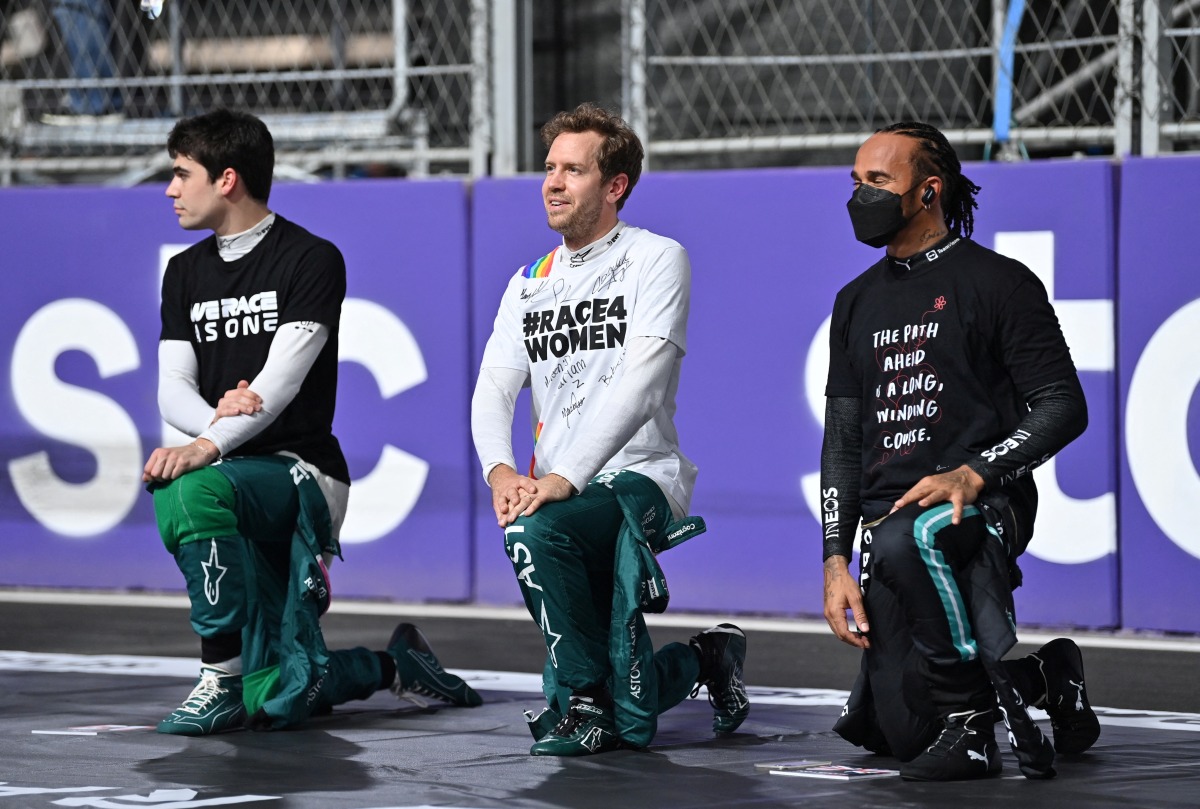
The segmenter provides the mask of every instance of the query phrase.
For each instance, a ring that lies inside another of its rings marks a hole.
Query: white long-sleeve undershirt
[[[211,422],[215,413],[214,408],[205,401],[199,392],[198,364],[193,347],[187,340],[162,340],[159,344],[158,355],[159,371],[158,394],[158,406],[163,419],[178,430],[194,438],[206,429]]]
[[[631,339],[626,349],[624,377],[569,459],[556,465],[550,472],[566,478],[578,493],[662,406],[678,350],[672,342],[661,338],[645,336]],[[483,368],[472,399],[472,432],[485,479],[497,465],[506,464],[516,469],[511,442],[511,431],[517,393],[530,382],[528,372],[504,368]]]
[[[265,430],[292,401],[328,339],[328,326],[307,322],[289,322],[279,326],[271,344],[265,364],[248,387],[262,398],[262,409],[254,414],[223,417],[213,422],[215,411],[199,393],[199,369],[194,351],[187,341],[161,340],[159,350],[159,405],[163,419],[186,434],[211,441],[224,455]]]
[[[529,385],[530,376],[528,372],[507,368],[482,368],[472,397],[471,410],[471,429],[476,451],[482,465],[485,481],[496,466],[506,465],[518,469],[512,449],[512,428],[517,396],[521,390]]]

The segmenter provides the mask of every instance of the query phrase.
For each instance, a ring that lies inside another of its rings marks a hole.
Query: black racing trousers
[[[860,582],[869,623],[870,648],[864,652],[860,676],[836,730],[848,740],[878,752],[890,752],[903,761],[911,760],[933,741],[948,714],[966,710],[990,710],[996,706],[996,693],[980,657],[969,600],[967,571],[988,542],[1002,543],[1001,534],[1028,536],[1033,516],[1006,504],[1003,522],[998,511],[967,506],[959,525],[952,524],[952,506],[946,503],[927,508],[914,504],[864,527],[860,560]],[[1012,611],[997,607],[994,620],[1013,622]],[[863,512],[870,514],[870,505],[885,516],[891,504],[866,504]],[[1011,592],[1004,581],[1005,597]]]

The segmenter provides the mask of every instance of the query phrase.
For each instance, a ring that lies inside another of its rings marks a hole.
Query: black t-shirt
[[[1028,411],[1025,395],[1038,387],[1070,377],[1076,372],[1055,314],[1040,280],[1025,266],[966,239],[953,236],[909,262],[911,270],[886,256],[842,289],[836,298],[831,325],[827,397],[857,397],[863,402],[862,500],[895,500],[924,476],[954,469],[1009,435]]]
[[[265,364],[277,326],[284,323],[309,321],[327,326],[330,336],[292,401],[265,430],[232,451],[236,455],[263,455],[289,450],[333,477],[349,484],[349,473],[339,444],[332,431],[336,394],[339,320],[346,289],[345,262],[339,250],[332,244],[277,215],[272,228],[249,254],[229,263],[219,258],[215,236],[210,236],[170,260],[162,283],[162,340],[189,340],[196,354],[199,370],[199,393],[214,408],[222,395],[243,379],[252,381]]]

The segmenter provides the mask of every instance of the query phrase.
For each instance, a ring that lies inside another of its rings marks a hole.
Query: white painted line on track
[[[90,655],[47,653],[35,653],[19,651],[0,651],[0,671],[54,672],[59,673],[79,673],[196,678],[199,670],[199,659],[189,658],[118,655]]]
[[[11,651],[0,651],[0,671],[15,671],[53,673],[79,673],[159,677],[196,678],[200,661],[192,658],[116,655],[89,655]],[[493,691],[542,694],[541,674],[465,669],[449,669],[476,688]],[[747,687],[752,700],[765,704],[842,706],[848,696],[848,691],[825,689],[765,688]]]
[[[0,651],[0,671],[17,671],[51,673],[77,673],[195,678],[198,666],[197,659],[120,655],[83,655]],[[1200,732],[1200,714],[1094,707],[1103,725],[1178,731]],[[781,688],[746,686],[752,704],[800,707],[826,706],[842,707],[849,692],[833,689]],[[542,694],[541,674],[464,669],[450,669],[478,690],[517,693]],[[1043,711],[1030,708],[1029,713],[1036,721],[1049,719]]]
[[[524,607],[459,604],[387,602],[334,598],[329,614],[488,620],[530,620]],[[30,590],[15,588],[0,588],[0,602],[89,606],[166,608],[189,609],[187,595],[170,593],[137,593],[93,591]],[[1190,653],[1200,653],[1200,636],[1170,637],[1146,633],[1112,633],[1064,628],[1055,632],[1027,630],[1019,631],[1020,642],[1039,645],[1064,635],[1072,638],[1080,647]],[[689,613],[645,615],[647,626],[704,629],[723,622],[732,622],[747,631],[823,635],[831,633],[823,619]]]

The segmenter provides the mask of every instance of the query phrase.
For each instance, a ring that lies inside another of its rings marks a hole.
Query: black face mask
[[[847,203],[848,210],[856,239],[874,248],[885,247],[905,226],[909,220],[902,213],[902,203],[903,195],[863,183],[858,186]]]

